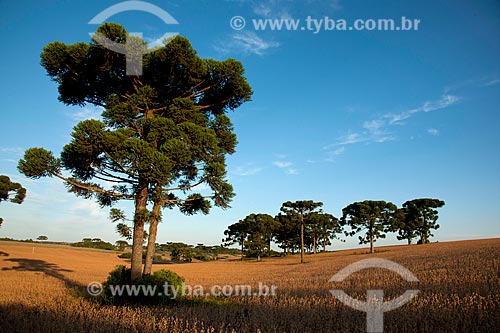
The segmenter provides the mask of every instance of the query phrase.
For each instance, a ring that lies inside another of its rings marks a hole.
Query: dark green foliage
[[[24,200],[26,195],[26,189],[21,186],[21,184],[11,181],[9,177],[4,175],[0,175],[0,203],[3,201],[9,201],[13,203],[21,204]]]
[[[21,184],[11,181],[9,177],[4,175],[0,175],[0,203],[3,201],[7,201],[18,204],[21,204],[24,200],[26,196],[26,189],[21,186]],[[4,219],[0,218],[0,228]]]
[[[170,251],[171,260],[175,262],[191,262],[193,258],[194,254],[194,251],[189,247],[175,247]]]
[[[337,218],[330,214],[326,213],[313,212],[307,216],[306,223],[306,236],[307,234],[313,243],[307,245],[312,245],[313,249],[313,253],[317,253],[317,247],[321,244],[323,251],[326,251],[326,246],[331,244],[331,240],[337,238],[337,234],[339,234],[342,232],[342,228]]]
[[[198,244],[195,246],[183,243],[178,243],[170,242],[165,244],[160,244],[157,246],[157,250],[166,254],[169,253],[172,260],[182,262],[189,262],[193,259],[204,261],[208,261],[217,260],[219,255],[237,255],[241,254],[240,250],[228,248],[220,246],[207,246],[202,244]]]
[[[294,251],[300,249],[300,242],[301,226],[299,218],[296,216],[288,214],[279,213],[275,218],[277,223],[277,227],[274,233],[274,239],[278,246],[283,249],[285,256]]]
[[[373,244],[377,238],[385,238],[385,233],[389,231],[397,208],[393,203],[382,201],[377,201],[368,200],[361,202],[356,202],[349,205],[342,210],[343,215],[340,221],[341,226],[348,226],[352,229],[349,231],[345,231],[346,236],[352,236],[357,233],[365,231],[367,232],[359,238],[360,244],[370,243],[370,253],[374,253]]]
[[[262,255],[270,256],[271,247],[271,241],[273,237],[275,229],[278,227],[278,224],[272,216],[265,214],[250,214],[245,219],[241,220],[234,224],[229,226],[227,230],[223,231],[226,238],[222,240],[226,246],[238,243],[240,244],[242,253],[245,252],[247,257],[256,257],[259,261]]]
[[[179,276],[175,273],[171,271],[162,269],[151,274],[145,275],[132,282],[131,275],[131,269],[119,264],[114,270],[110,272],[108,278],[103,284],[103,292],[100,299],[107,304],[119,305],[140,304],[167,304],[177,302],[183,298],[184,279]],[[130,287],[135,286],[137,293],[128,295],[126,285]],[[122,295],[115,293],[113,296],[113,289],[122,286]],[[174,294],[165,290],[165,286],[169,286],[169,290],[175,289],[177,294],[174,299]]]
[[[398,239],[407,239],[410,245],[412,239],[418,236],[420,238],[418,242],[420,244],[425,244],[429,242],[429,238],[433,236],[430,230],[439,228],[439,224],[437,224],[438,216],[437,208],[442,208],[445,204],[445,202],[438,199],[424,198],[407,201],[405,202],[399,212],[396,220],[394,229],[398,231]]]
[[[288,215],[293,219],[297,219],[300,224],[300,243],[301,263],[304,263],[305,233],[305,221],[311,213],[320,211],[320,209],[324,204],[321,202],[315,202],[311,200],[304,200],[300,201],[296,201],[294,202],[288,201],[282,204],[280,211]]]
[[[122,251],[127,247],[129,246],[128,242],[127,241],[119,240],[115,242],[116,248],[117,246],[119,250]]]
[[[114,250],[115,248],[112,243],[101,241],[103,240],[98,240],[100,241],[85,241],[74,243],[71,244],[71,246],[77,247],[92,248],[106,250]]]
[[[48,237],[43,235],[40,236],[39,237],[38,235],[37,240],[44,241],[48,240]]]
[[[227,230],[224,231],[224,235],[227,237],[222,240],[225,247],[237,243],[240,245],[242,254],[244,253],[245,243],[247,239],[248,233],[248,226],[246,226],[244,221],[242,220],[229,226]]]

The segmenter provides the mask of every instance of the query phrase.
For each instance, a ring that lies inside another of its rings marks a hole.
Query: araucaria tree
[[[276,222],[273,217],[267,214],[251,214],[246,217],[244,221],[248,228],[247,245],[249,253],[256,256],[259,262],[261,257],[266,251],[269,257],[271,254],[271,240],[272,240],[274,231],[276,227]]]
[[[316,254],[318,245],[321,244],[325,253],[326,251],[326,247],[331,244],[331,239],[337,238],[337,234],[342,232],[342,228],[339,223],[338,219],[332,215],[327,213],[314,212],[309,215],[307,219],[306,226],[307,233],[309,233],[312,239],[313,253]]]
[[[14,203],[20,204],[24,201],[26,194],[26,189],[21,186],[21,184],[11,181],[9,177],[4,175],[0,175],[0,203],[3,201],[8,201]],[[4,219],[0,218],[0,228]]]
[[[224,233],[227,237],[222,241],[227,245],[231,245],[236,243],[240,243],[242,254],[246,248],[247,255],[256,257],[259,262],[262,255],[266,253],[269,257],[271,253],[271,243],[277,224],[276,220],[271,216],[267,214],[251,214],[234,224],[230,225]]]
[[[352,236],[359,232],[366,231],[366,233],[359,237],[360,244],[370,243],[370,253],[374,253],[374,243],[377,238],[385,238],[385,233],[390,230],[392,220],[397,209],[397,208],[393,203],[382,201],[375,201],[368,200],[361,202],[356,202],[349,205],[342,210],[343,215],[339,223],[343,226],[350,226],[352,231],[345,231],[346,236]]]
[[[316,212],[323,206],[323,202],[315,202],[311,200],[304,200],[302,201],[296,201],[294,202],[288,201],[282,204],[281,211],[286,214],[298,220],[300,224],[300,241],[301,259],[301,263],[304,263],[304,237],[305,221],[311,213]]]
[[[133,251],[131,263],[131,275],[133,280],[150,273],[158,225],[161,219],[162,209],[178,207],[184,214],[208,213],[212,204],[226,209],[234,195],[232,187],[227,181],[225,155],[234,153],[237,142],[231,122],[226,112],[237,108],[251,97],[252,91],[245,77],[241,63],[233,59],[219,61],[199,58],[187,39],[177,36],[143,56],[143,75],[126,75],[126,56],[109,50],[96,42],[95,38],[89,43],[66,44],[58,42],[47,44],[41,55],[41,63],[51,78],[58,84],[59,100],[65,104],[82,106],[89,104],[103,108],[102,120],[85,120],[75,126],[71,142],[65,146],[59,158],[43,148],[32,148],[26,151],[17,169],[30,178],[57,177],[63,180],[70,191],[87,199],[94,198],[103,206],[109,206],[121,199],[133,200],[135,207],[133,221]],[[96,31],[111,41],[125,45],[131,37],[121,25],[106,22]],[[143,233],[146,221],[150,223],[146,262],[142,273],[142,253]],[[205,184],[211,191],[206,194],[196,192],[199,184]]]
[[[428,239],[433,236],[430,230],[439,228],[439,224],[437,224],[438,216],[437,208],[442,208],[445,204],[445,202],[438,199],[426,198],[409,200],[404,203],[399,216],[402,220],[398,224],[398,231],[399,235],[398,239],[408,239],[408,244],[410,244],[413,237],[420,237],[419,243],[424,244],[428,243]]]
[[[247,240],[248,232],[248,228],[244,220],[241,220],[227,227],[229,228],[224,231],[224,235],[227,237],[223,239],[223,246],[229,246],[238,243],[241,248],[241,260],[243,260],[244,252]]]
[[[279,245],[277,246],[283,249],[283,254],[286,256],[291,253],[293,253],[296,249],[300,248],[300,222],[297,216],[293,216],[288,214],[280,213],[275,216],[276,225],[276,229],[274,232],[274,241]]]

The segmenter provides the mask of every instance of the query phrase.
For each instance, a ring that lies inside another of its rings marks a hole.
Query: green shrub
[[[135,304],[165,304],[177,302],[184,297],[184,280],[174,272],[164,269],[157,271],[150,275],[145,275],[132,283],[131,280],[131,269],[119,264],[114,270],[110,272],[108,278],[103,284],[103,291],[102,298],[103,302],[114,305]],[[117,291],[122,290],[121,296]],[[130,295],[127,291],[133,291]]]
[[[92,248],[106,250],[114,250],[114,246],[111,243],[100,241],[96,242],[82,242],[72,243],[71,246],[76,247]]]

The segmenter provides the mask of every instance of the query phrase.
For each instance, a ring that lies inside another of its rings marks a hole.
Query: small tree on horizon
[[[286,214],[292,216],[296,216],[300,224],[300,243],[301,263],[304,263],[304,238],[305,220],[308,215],[318,210],[323,206],[323,202],[315,202],[311,200],[302,200],[300,201],[296,201],[294,202],[288,201],[282,204],[281,211]]]
[[[222,245],[226,247],[237,243],[241,246],[241,259],[242,261],[245,254],[245,250],[248,233],[248,227],[245,220],[240,220],[233,224],[228,226],[228,228],[223,232],[226,238],[222,239],[223,244]]]
[[[277,225],[276,229],[274,233],[274,240],[283,251],[284,256],[286,256],[291,252],[300,247],[300,222],[297,216],[293,216],[288,214],[280,213],[274,217],[275,218]]]
[[[48,240],[48,237],[44,235],[41,235],[37,237],[37,240],[41,241],[45,241]]]
[[[384,238],[386,237],[385,233],[390,230],[392,220],[397,209],[396,205],[390,202],[382,201],[366,200],[362,202],[356,202],[349,205],[342,210],[343,215],[340,221],[340,226],[350,226],[352,231],[345,231],[345,236],[352,236],[359,232],[366,231],[364,235],[358,237],[360,244],[370,243],[370,253],[374,253],[374,243],[377,238]]]
[[[129,246],[128,242],[123,240],[119,240],[115,242],[115,245],[120,249],[118,250],[122,251],[127,247]]]
[[[331,244],[331,239],[337,238],[337,234],[341,233],[342,229],[337,218],[331,214],[319,212],[314,212],[309,215],[307,222],[307,228],[312,237],[313,243],[313,253],[316,254],[319,242],[321,242],[323,248],[323,252],[326,252],[326,247]]]
[[[412,238],[416,236],[420,237],[419,243],[424,244],[428,243],[428,239],[434,235],[431,232],[432,229],[437,229],[440,227],[437,223],[438,217],[438,213],[437,208],[441,208],[445,205],[444,201],[437,199],[425,198],[424,198],[407,201],[403,204],[404,219],[399,229],[401,234],[402,231],[406,239]]]

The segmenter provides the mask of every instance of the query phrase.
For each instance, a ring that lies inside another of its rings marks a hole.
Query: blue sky
[[[124,24],[128,31],[139,32],[152,44],[166,32],[177,32],[189,38],[200,56],[215,59],[235,58],[241,60],[254,91],[253,100],[231,114],[239,141],[237,152],[228,159],[229,178],[237,194],[229,210],[214,209],[210,215],[185,217],[174,211],[166,211],[158,235],[158,242],[177,241],[192,243],[219,244],[227,226],[251,213],[277,214],[283,201],[311,199],[324,202],[324,210],[339,217],[346,204],[367,199],[392,201],[399,206],[407,200],[422,197],[436,197],[447,202],[440,212],[440,228],[433,239],[439,241],[493,237],[500,237],[500,62],[500,2],[494,0],[474,1],[293,1],[269,0],[193,1],[150,1],[172,15],[180,24],[168,25],[151,14],[137,11],[118,14],[108,20]],[[88,1],[41,0],[39,1],[0,1],[1,93],[0,172],[23,184],[28,190],[26,201],[20,206],[2,202],[0,212],[5,221],[0,231],[0,237],[33,238],[43,234],[56,241],[77,241],[85,237],[98,237],[111,242],[119,240],[107,218],[108,212],[92,202],[67,194],[62,183],[54,179],[28,180],[17,172],[16,165],[24,150],[30,147],[44,147],[58,153],[69,140],[71,129],[78,121],[100,115],[93,107],[70,108],[57,101],[57,86],[49,80],[39,62],[39,54],[47,43],[54,41],[69,43],[88,41],[96,26],[87,24],[97,14],[118,1]],[[251,19],[305,19],[309,16],[318,19],[327,17],[338,20],[394,18],[398,22],[402,16],[421,21],[418,31],[255,31]],[[236,31],[229,26],[233,16],[243,16],[248,23],[244,29]],[[343,244],[335,243],[336,248],[357,247],[354,237]],[[380,244],[402,244],[390,233]]]

